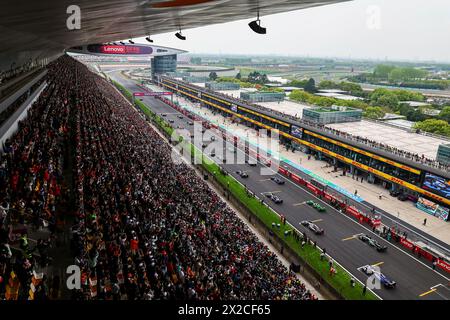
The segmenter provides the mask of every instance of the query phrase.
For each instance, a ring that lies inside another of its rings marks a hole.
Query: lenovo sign
[[[86,50],[90,53],[97,54],[105,54],[134,55],[149,55],[153,53],[152,47],[141,45],[106,45],[97,44],[93,45],[88,45]]]
[[[105,53],[124,54],[126,51],[124,46],[102,46],[100,49],[101,53]]]

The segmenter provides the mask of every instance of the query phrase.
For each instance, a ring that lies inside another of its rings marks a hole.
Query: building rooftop
[[[337,112],[354,111],[361,111],[361,109],[354,108],[346,106],[336,106],[334,105],[330,107],[312,107],[311,109],[312,111],[321,112]]]
[[[423,154],[430,159],[436,159],[437,150],[440,144],[448,144],[450,141],[435,137],[414,133],[401,128],[398,128],[388,125],[365,120],[361,120],[363,121],[352,123],[351,127],[345,123],[330,124],[328,127],[349,133],[353,135],[362,137],[382,143],[390,146],[396,148],[410,152],[419,154]],[[400,120],[392,120],[396,122]]]
[[[318,96],[320,96],[334,98],[344,100],[362,100],[362,98],[345,94],[329,92],[320,92],[315,94]]]
[[[412,107],[413,107],[430,106],[431,104],[431,103],[415,101],[401,101],[398,103],[402,104],[406,104]]]
[[[338,89],[319,89],[318,92],[321,93],[339,94],[344,94],[348,92]]]

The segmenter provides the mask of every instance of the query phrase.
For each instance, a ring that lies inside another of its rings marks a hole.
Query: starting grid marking
[[[444,300],[450,300],[450,288],[447,286],[442,285],[444,284],[438,284],[434,286],[430,288],[431,289],[419,295],[419,297],[423,297],[430,294],[434,293],[438,295]]]
[[[362,235],[362,233],[358,233],[360,234],[356,234],[352,236],[342,239],[342,241],[346,241],[350,240],[355,239],[360,235]]]
[[[292,205],[294,206],[298,206],[306,204],[306,201],[303,202],[299,203],[296,203]]]
[[[385,263],[383,262],[378,262],[374,264],[368,264],[373,267],[379,266]],[[357,268],[358,271],[362,271],[360,269],[368,265],[364,265]]]
[[[273,191],[261,192],[262,195],[271,194],[269,193],[273,194],[280,193],[283,191],[278,191],[280,190],[276,191]]]

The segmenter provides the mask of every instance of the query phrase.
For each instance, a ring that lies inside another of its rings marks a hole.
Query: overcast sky
[[[153,36],[155,44],[183,49],[193,53],[244,54],[268,54],[327,57],[362,58],[397,60],[430,60],[450,62],[450,1],[446,0],[356,0],[342,3],[262,17],[262,25],[267,28],[267,35],[259,35],[252,32],[247,25],[251,19],[187,30],[182,31],[189,38],[185,41],[178,40],[172,33]]]

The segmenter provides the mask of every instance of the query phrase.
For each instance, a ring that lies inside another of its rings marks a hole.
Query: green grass
[[[213,175],[224,188],[228,189],[230,193],[268,228],[272,230],[277,236],[312,268],[345,299],[350,300],[377,300],[379,299],[368,289],[365,296],[362,293],[363,286],[358,281],[353,289],[350,285],[351,276],[345,270],[335,263],[336,274],[332,276],[329,275],[329,269],[327,259],[320,260],[320,250],[309,244],[301,248],[300,242],[297,242],[292,235],[292,226],[287,223],[285,225],[281,224],[280,228],[276,227],[272,227],[272,223],[276,224],[280,223],[280,218],[278,214],[262,203],[258,199],[253,196],[248,194],[245,188],[234,178],[230,175],[224,175],[221,171],[219,166],[204,156],[203,152],[189,142],[182,141],[184,150],[190,150],[191,153],[206,171]],[[159,116],[153,112],[141,101],[137,100],[136,103],[143,112],[154,120],[161,129],[168,134],[172,136],[174,129]],[[131,93],[118,83],[114,82],[116,86],[127,98],[132,97]],[[285,231],[290,233],[285,237]]]

